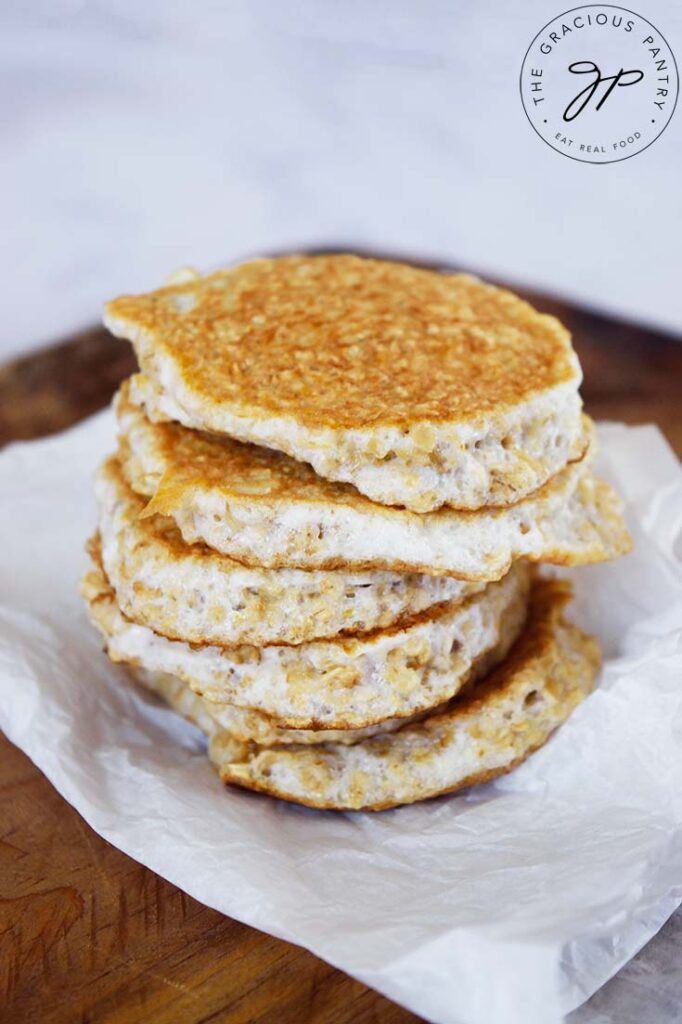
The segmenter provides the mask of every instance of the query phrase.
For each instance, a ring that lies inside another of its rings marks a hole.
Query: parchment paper
[[[0,724],[101,836],[204,903],[265,931],[297,943],[430,1020],[450,1024],[552,1024],[591,995],[657,931],[682,899],[682,479],[675,457],[654,427],[601,426],[601,470],[624,494],[637,549],[613,565],[577,570],[578,598],[574,615],[601,638],[607,657],[599,688],[541,752],[504,780],[461,795],[376,815],[308,811],[255,795],[225,790],[206,761],[200,733],[127,683],[126,672],[108,664],[75,590],[85,562],[82,546],[96,521],[91,478],[98,459],[114,447],[114,423],[108,411],[54,439],[9,447],[0,457]]]

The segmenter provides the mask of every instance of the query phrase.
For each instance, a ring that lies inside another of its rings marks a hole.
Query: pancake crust
[[[340,810],[379,810],[425,799],[494,778],[512,769],[541,746],[592,688],[600,660],[597,641],[565,622],[561,611],[571,591],[563,583],[546,581],[535,584],[527,626],[506,660],[466,696],[452,702],[451,707],[388,735],[371,738],[350,746],[333,745],[261,748],[236,742],[228,733],[216,732],[210,743],[210,755],[223,781],[313,807]]]
[[[468,509],[511,503],[532,492],[579,453],[581,371],[567,332],[554,317],[543,315],[511,293],[463,274],[447,275],[395,263],[339,254],[259,260],[142,295],[119,297],[106,305],[104,322],[114,334],[132,340],[142,369],[156,387],[156,411],[193,428],[208,430],[274,448],[312,465],[320,476],[351,483],[375,501],[423,512],[445,505]]]
[[[462,599],[485,586],[442,577],[403,573],[249,568],[200,544],[186,545],[173,519],[161,516],[142,517],[146,502],[127,485],[117,459],[109,457],[99,469],[96,484],[103,565],[122,611],[130,618],[171,639],[230,647],[242,645],[295,644],[343,633],[361,633],[384,627],[443,601]]]
[[[620,514],[620,501],[609,486],[593,479],[588,458],[569,465],[537,492],[514,506],[471,513],[445,509],[421,515],[402,509],[384,507],[371,502],[351,486],[322,480],[307,466],[278,453],[186,429],[174,423],[152,423],[132,398],[130,385],[125,384],[116,401],[121,438],[120,457],[126,478],[136,491],[152,498],[146,513],[172,516],[187,543],[200,542],[246,564],[275,568],[381,570],[451,576],[472,581],[499,579],[517,558],[575,565],[610,559],[629,550],[630,539]],[[586,417],[583,447],[590,442],[591,426]]]
[[[200,695],[214,701],[261,712],[282,727],[308,729],[360,729],[388,719],[410,717],[452,698],[483,666],[489,670],[491,658],[503,658],[524,625],[531,570],[521,563],[503,580],[461,602],[447,602],[421,612],[405,622],[372,633],[311,642],[297,646],[243,647],[230,649],[172,641],[126,618],[121,612],[101,566],[96,543],[90,547],[94,565],[81,584],[81,592],[86,599],[91,620],[104,636],[111,660],[179,677]]]

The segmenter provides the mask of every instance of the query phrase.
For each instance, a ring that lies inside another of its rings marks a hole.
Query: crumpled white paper
[[[202,902],[251,925],[301,945],[431,1021],[447,1024],[551,1024],[589,997],[654,934],[682,899],[682,477],[677,461],[655,428],[600,427],[601,469],[626,498],[636,552],[617,563],[575,571],[579,592],[573,616],[601,638],[607,657],[600,687],[543,749],[507,778],[461,795],[375,815],[314,812],[251,794],[225,790],[205,759],[203,740],[196,730],[128,684],[125,671],[109,665],[75,591],[85,563],[83,544],[96,522],[91,477],[101,456],[115,446],[113,418],[106,412],[57,438],[10,447],[0,458],[0,724],[99,834]]]

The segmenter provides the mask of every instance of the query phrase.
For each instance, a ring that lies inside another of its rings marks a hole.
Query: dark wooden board
[[[109,845],[91,830],[22,753],[0,737],[0,1020],[49,1024],[144,1022],[148,1024],[202,1024],[213,1021],[240,1024],[402,1024],[419,1019],[305,952],[207,909]],[[560,317],[571,328],[587,379],[582,393],[593,418],[658,424],[678,452],[682,451],[682,344],[669,336],[533,295],[533,304]],[[136,368],[130,348],[96,328],[0,368],[0,443],[37,437],[65,428],[106,405],[119,382]]]

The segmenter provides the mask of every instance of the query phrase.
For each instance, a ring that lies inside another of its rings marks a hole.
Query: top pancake
[[[567,332],[554,318],[540,314],[514,295],[465,275],[445,275],[394,263],[336,255],[259,260],[138,296],[124,296],[107,304],[104,321],[114,333],[132,340],[142,368],[155,387],[155,413],[196,428],[275,448],[312,465],[320,476],[351,483],[375,501],[423,512],[445,505],[462,508],[509,504],[532,492],[577,455],[580,442],[580,369]]]

